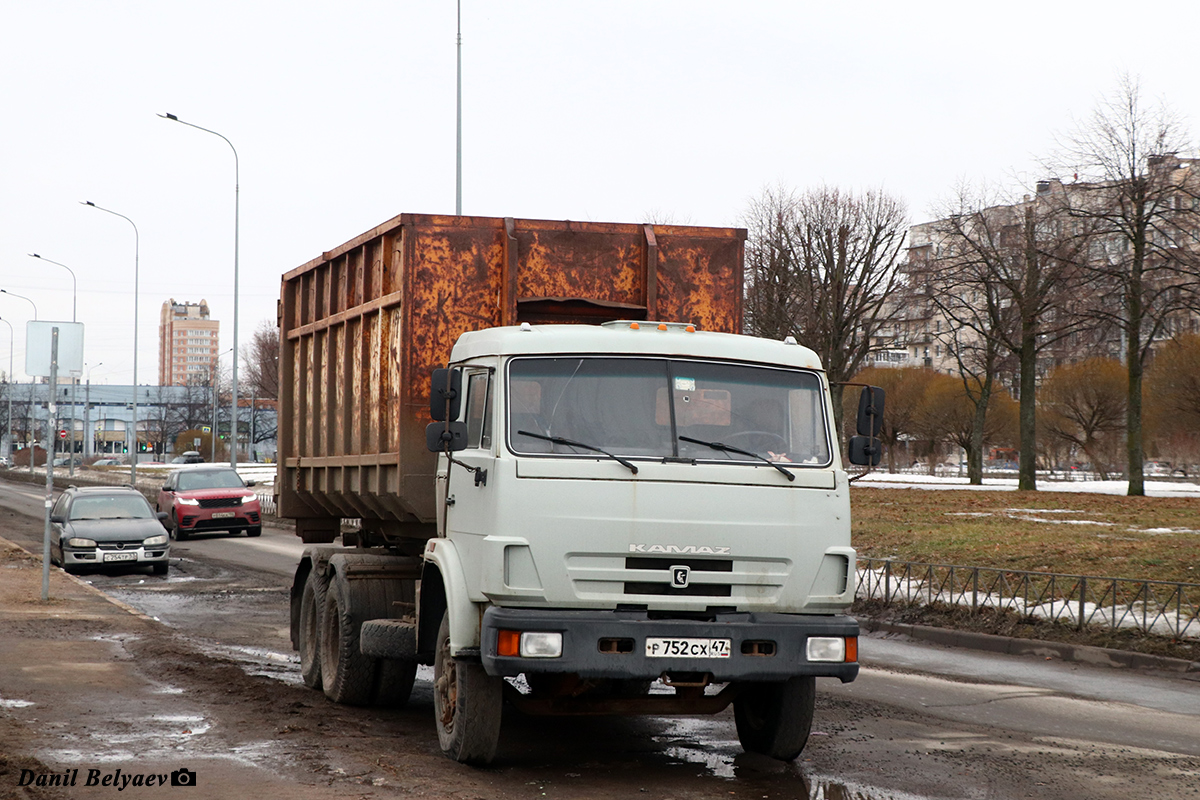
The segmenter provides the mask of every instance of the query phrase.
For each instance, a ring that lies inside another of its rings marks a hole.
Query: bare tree
[[[878,386],[884,389],[886,398],[886,410],[880,435],[886,453],[889,472],[897,472],[897,459],[902,443],[911,438],[916,431],[917,422],[928,386],[938,373],[922,367],[868,367],[855,376],[854,381]],[[843,397],[844,415],[852,423],[858,404],[856,397]]]
[[[783,189],[767,190],[751,204],[746,215],[748,276],[746,297],[747,329],[752,334],[775,338],[792,337],[818,354],[832,384],[835,414],[842,414],[841,385],[865,366],[873,345],[873,338],[887,320],[885,300],[896,284],[896,265],[904,243],[908,223],[903,202],[880,191],[869,191],[859,195],[826,187],[797,194]]]
[[[1112,438],[1123,430],[1125,417],[1125,371],[1119,362],[1101,357],[1058,368],[1050,374],[1042,389],[1042,402],[1046,410],[1047,432],[1053,438],[1078,448],[1088,459],[1103,480],[1108,480],[1112,461]]]
[[[986,413],[980,439],[976,440],[977,426],[976,420],[981,408],[977,397],[971,395],[970,383],[944,374],[933,373],[933,378],[927,385],[921,408],[916,420],[915,430],[931,443],[931,453],[936,453],[941,442],[956,445],[966,451],[970,462],[973,447],[981,451],[989,444],[1010,444],[1016,431],[1016,410],[1012,398],[1000,389],[986,406]],[[930,457],[930,474],[936,466],[935,459]]]
[[[1074,300],[1080,273],[1078,261],[1088,244],[1086,225],[1063,225],[1065,217],[1050,182],[1040,182],[1036,194],[1017,203],[1000,203],[985,190],[961,189],[941,220],[917,228],[921,247],[912,249],[908,268],[912,282],[923,290],[951,324],[947,344],[957,361],[967,394],[976,406],[974,444],[968,451],[972,479],[982,476],[982,442],[987,408],[1002,355],[1014,357],[1018,371],[1020,436],[1019,490],[1036,489],[1036,387],[1039,356],[1083,325]]]
[[[1098,236],[1087,263],[1097,303],[1089,310],[1098,321],[1119,332],[1128,379],[1126,411],[1126,456],[1129,476],[1128,495],[1144,495],[1143,454],[1143,375],[1154,346],[1174,314],[1200,307],[1200,264],[1197,233],[1200,226],[1200,160],[1178,157],[1189,143],[1183,124],[1165,104],[1145,105],[1137,81],[1125,76],[1114,95],[1104,100],[1087,120],[1065,139],[1051,165],[1079,178],[1060,194],[1065,211],[1094,228]]]
[[[245,384],[260,398],[278,399],[279,386],[279,329],[275,324],[264,319],[252,335],[251,340],[242,347],[241,358],[245,365]]]

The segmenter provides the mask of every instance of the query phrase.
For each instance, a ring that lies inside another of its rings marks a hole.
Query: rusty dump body
[[[424,430],[429,421],[428,400],[431,371],[447,363],[453,344],[463,331],[518,324],[604,322],[618,319],[686,321],[708,331],[741,332],[744,230],[738,229],[402,214],[283,276],[280,311],[281,360],[278,494],[280,516],[296,519],[298,533],[307,542],[332,542],[343,518],[363,518],[363,544],[433,535],[436,455],[426,449]]]

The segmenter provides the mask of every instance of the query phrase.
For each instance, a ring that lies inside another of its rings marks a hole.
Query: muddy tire
[[[320,622],[320,665],[323,691],[330,700],[341,704],[362,706],[370,704],[375,692],[377,673],[377,660],[361,653],[359,646],[359,621],[355,616],[351,600],[348,580],[336,573],[330,581],[325,593]]]
[[[396,708],[406,704],[411,694],[414,685],[418,664],[414,661],[406,661],[391,659],[379,659],[374,690],[372,696],[372,705],[384,708]]]
[[[480,663],[452,658],[450,654],[449,615],[447,611],[443,616],[438,634],[434,668],[434,712],[439,741],[443,753],[455,761],[466,764],[485,765],[492,761],[498,748],[502,708],[502,678],[487,675]]]
[[[301,596],[298,638],[302,680],[307,687],[315,689],[323,689],[320,652],[320,639],[321,631],[320,622],[321,612],[324,606],[326,586],[323,578],[315,569],[310,571],[305,581]]]
[[[174,513],[172,511],[170,533],[170,539],[178,541],[185,541],[188,537],[188,533],[181,528]]]
[[[169,563],[165,561],[163,562],[157,562],[152,565],[153,574],[158,575],[167,575],[169,570]]]
[[[802,751],[810,734],[815,700],[815,677],[794,677],[786,681],[775,683],[749,684],[734,701],[735,721],[740,743],[745,751],[764,755],[784,761],[793,761]]]
[[[262,528],[260,524],[259,526],[249,527],[246,531],[247,536],[252,538],[261,536],[262,532]]]

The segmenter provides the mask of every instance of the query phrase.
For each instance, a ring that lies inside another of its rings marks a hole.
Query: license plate
[[[213,519],[226,518],[232,518],[236,516],[236,512],[230,511],[225,511],[223,512],[213,512],[211,516]]]
[[[115,562],[136,561],[138,557],[137,552],[119,552],[115,553],[104,553],[104,562]]]
[[[683,638],[647,638],[645,652],[646,657],[707,658],[729,658],[731,654],[731,639]]]

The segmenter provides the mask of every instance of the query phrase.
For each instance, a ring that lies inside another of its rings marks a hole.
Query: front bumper
[[[160,563],[169,561],[169,544],[151,547],[140,546],[118,549],[110,545],[102,545],[95,548],[63,548],[63,560],[65,566],[111,566],[125,564],[133,564]]]
[[[488,675],[513,676],[523,673],[574,673],[586,678],[653,680],[665,673],[709,673],[713,682],[746,681],[781,681],[796,676],[836,677],[844,683],[854,680],[858,672],[857,662],[808,662],[805,652],[808,637],[857,637],[859,623],[851,617],[742,612],[716,614],[714,622],[679,619],[652,619],[647,611],[554,610],[490,607],[484,612],[481,635],[481,659]],[[497,655],[499,630],[561,632],[563,639],[562,656],[555,658],[527,658]],[[731,639],[730,657],[716,658],[653,657],[646,654],[647,637],[718,639]],[[749,654],[743,650],[762,652],[750,643],[774,642],[772,655]],[[601,651],[601,641],[623,640],[622,652]]]
[[[181,507],[181,511],[177,511],[180,528],[190,532],[209,531],[242,531],[261,525],[261,514],[257,508],[239,508],[235,509],[225,508],[208,509],[193,507]],[[233,516],[218,516],[222,514],[231,512]]]

